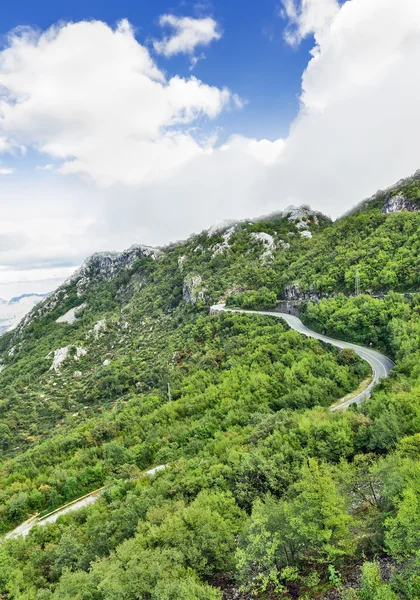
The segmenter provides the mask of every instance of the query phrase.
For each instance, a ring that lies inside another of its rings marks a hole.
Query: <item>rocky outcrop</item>
[[[56,323],[61,323],[74,324],[76,321],[79,315],[79,311],[81,311],[86,305],[84,302],[83,304],[77,307],[72,308],[63,315],[59,317],[56,321]]]
[[[121,272],[132,267],[138,259],[150,256],[153,259],[157,259],[161,253],[160,249],[142,245],[135,245],[127,250],[120,253],[116,252],[103,252],[94,254],[86,260],[80,268],[76,270],[68,280],[53,293],[40,303],[25,316],[16,329],[18,334],[24,327],[35,319],[39,318],[55,309],[68,296],[67,291],[69,285],[76,283],[77,296],[82,297],[92,281],[109,281]]]
[[[53,362],[50,368],[50,372],[51,371],[59,372],[61,366],[63,362],[67,360],[70,356],[70,346],[66,346],[58,349],[53,352]],[[87,349],[80,347],[76,347],[73,357],[76,361],[87,354]],[[52,353],[49,353],[46,358],[50,358]]]
[[[181,272],[183,271],[183,264],[187,258],[186,254],[178,257],[178,266]]]
[[[106,318],[99,320],[94,326],[88,333],[92,335],[96,340],[106,331],[107,325]]]
[[[319,225],[319,217],[321,213],[312,210],[309,206],[304,205],[299,207],[289,206],[284,212],[284,216],[287,216],[288,221],[293,222],[300,233],[301,237],[312,238],[312,233],[310,230],[311,225]]]
[[[227,219],[215,224],[207,230],[207,234],[209,237],[213,235],[217,234],[229,228],[234,228],[235,225],[239,223],[240,222],[235,220],[229,219]]]
[[[265,262],[273,257],[273,250],[275,250],[276,246],[273,236],[264,232],[252,232],[250,238],[262,243],[265,249],[262,255],[261,253],[260,260],[263,262]]]
[[[213,251],[212,258],[215,258],[218,254],[222,254],[227,250],[229,249],[229,240],[233,233],[234,233],[235,229],[234,227],[230,227],[222,236],[223,240],[222,242],[218,243],[213,247]]]
[[[142,245],[136,245],[123,252],[103,252],[94,254],[86,260],[83,264],[70,278],[66,283],[72,283],[76,281],[77,293],[79,297],[83,295],[91,280],[96,280],[109,281],[123,270],[130,269],[139,258],[149,257],[156,259],[159,255],[161,251],[159,249]]]
[[[415,204],[412,200],[409,200],[404,194],[400,193],[389,197],[386,201],[382,209],[382,214],[389,214],[406,210],[412,212],[420,210],[420,206]]]
[[[308,230],[304,230],[300,232],[301,237],[308,238],[308,239],[312,238],[312,233]]]
[[[183,287],[183,299],[188,303],[194,305],[201,301],[205,301],[205,297],[206,289],[203,283],[201,276],[198,275],[188,274],[184,280]]]
[[[420,191],[417,199],[413,195],[416,189],[420,190],[420,170],[418,170],[411,176],[400,180],[396,183],[382,190],[378,190],[375,194],[365,199],[347,212],[343,214],[342,218],[352,215],[358,214],[360,211],[368,209],[372,206],[376,208],[381,208],[383,214],[387,214],[401,210],[418,211],[420,207]],[[398,209],[394,202],[398,196],[402,196],[404,200],[402,208]],[[396,209],[392,209],[394,204]],[[415,208],[409,208],[410,205]]]
[[[299,285],[296,281],[284,287],[284,300],[290,302],[295,302],[311,300],[314,301],[318,301],[322,296],[322,294],[310,290],[305,292],[300,292]]]

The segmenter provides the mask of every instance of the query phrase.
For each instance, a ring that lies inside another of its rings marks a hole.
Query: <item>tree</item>
[[[397,512],[395,517],[389,517],[385,522],[386,531],[385,542],[394,557],[405,556],[409,556],[420,550],[420,503],[418,493],[412,487],[408,487],[403,492],[402,498],[397,501]]]
[[[351,555],[354,550],[354,541],[349,530],[351,519],[346,511],[344,498],[339,494],[336,483],[333,478],[330,467],[311,458],[302,468],[301,478],[294,487],[297,493],[296,499],[290,501],[290,514],[288,518],[297,548],[297,554],[300,562],[308,562],[316,565],[337,564],[345,555]]]

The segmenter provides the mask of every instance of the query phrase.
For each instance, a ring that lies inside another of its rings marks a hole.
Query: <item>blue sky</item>
[[[198,62],[192,74],[206,82],[219,87],[228,86],[248,102],[244,109],[221,117],[219,125],[223,128],[225,136],[238,132],[251,137],[265,137],[273,140],[286,135],[291,122],[298,112],[300,87],[302,73],[307,64],[309,52],[313,45],[313,41],[310,37],[295,49],[286,44],[283,37],[285,20],[280,16],[280,0],[216,0],[212,2],[168,2],[164,0],[114,1],[73,0],[47,1],[43,0],[25,1],[6,3],[2,9],[1,32],[5,34],[14,28],[26,25],[44,30],[60,21],[79,21],[85,19],[101,20],[113,26],[123,18],[127,18],[134,27],[138,41],[147,44],[150,38],[159,38],[162,33],[158,21],[161,14],[189,15],[197,17],[211,15],[219,23],[224,36],[208,48],[202,49],[207,58]],[[158,57],[159,66],[169,74],[190,75],[188,56],[176,56],[169,59]]]
[[[0,63],[0,297],[9,298],[25,292],[48,292],[62,282],[88,255],[96,251],[121,250],[135,244],[161,245],[182,238],[224,219],[240,219],[280,211],[291,205],[307,204],[335,218],[362,199],[420,168],[420,79],[420,3],[416,0],[263,0],[164,1],[22,0],[2,5]]]

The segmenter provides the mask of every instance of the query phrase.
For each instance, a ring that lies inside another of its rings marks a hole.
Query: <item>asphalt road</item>
[[[376,351],[359,345],[332,338],[318,333],[306,327],[298,317],[285,313],[270,311],[257,311],[233,309],[228,309],[223,305],[215,305],[211,307],[211,313],[215,314],[222,311],[227,312],[235,312],[266,315],[285,320],[290,327],[296,331],[308,337],[314,338],[330,344],[342,349],[347,348],[354,350],[360,357],[371,365],[373,376],[371,383],[359,394],[343,402],[338,401],[336,405],[330,409],[333,411],[344,409],[354,403],[359,404],[370,396],[373,388],[380,380],[388,375],[395,365],[395,363],[387,357]]]
[[[318,333],[307,328],[298,317],[285,313],[269,311],[256,311],[233,309],[228,309],[223,305],[216,305],[211,307],[211,313],[216,314],[222,311],[264,315],[283,319],[294,330],[308,337],[314,338],[330,344],[342,349],[349,348],[353,350],[363,359],[369,363],[372,369],[373,377],[371,383],[359,394],[343,402],[338,401],[331,411],[346,409],[352,403],[358,404],[370,396],[373,388],[381,379],[387,376],[396,364],[387,357],[372,349],[329,337]],[[44,518],[33,517],[6,535],[5,540],[21,536],[26,536],[34,526],[40,526],[50,522],[55,522],[59,517],[68,512],[76,510],[95,502],[101,492],[93,492],[93,493],[71,503]],[[158,471],[164,469],[167,465],[162,465],[148,471],[143,475],[152,476]]]
[[[56,522],[58,518],[69,512],[75,511],[92,504],[99,498],[104,488],[101,488],[74,501],[65,505],[65,506],[54,511],[43,517],[34,516],[32,517],[4,536],[4,540],[16,538],[20,536],[26,537],[31,529],[36,526],[42,526],[48,523],[52,523]],[[168,465],[161,465],[144,472],[142,476],[152,477],[158,472],[165,469]]]

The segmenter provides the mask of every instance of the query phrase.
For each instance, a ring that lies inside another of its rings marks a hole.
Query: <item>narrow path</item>
[[[35,515],[4,536],[4,540],[16,538],[20,536],[26,537],[31,529],[36,526],[42,526],[48,523],[53,523],[57,521],[57,519],[65,514],[81,509],[92,504],[98,499],[105,488],[100,488],[73,501],[41,517]],[[141,477],[149,477],[153,476],[158,472],[165,469],[168,465],[160,465],[149,470],[143,473]]]
[[[270,311],[257,311],[226,308],[224,304],[211,306],[210,314],[216,314],[219,312],[232,312],[267,315],[285,320],[290,327],[296,331],[308,337],[314,338],[330,344],[342,349],[348,348],[353,350],[371,366],[373,375],[372,379],[368,386],[361,392],[348,400],[339,401],[329,410],[334,411],[347,408],[354,403],[359,404],[370,396],[373,388],[382,378],[387,377],[395,365],[395,363],[387,357],[376,351],[359,345],[332,338],[318,333],[306,327],[298,317],[285,313]]]

